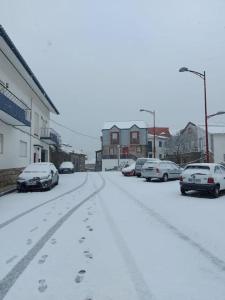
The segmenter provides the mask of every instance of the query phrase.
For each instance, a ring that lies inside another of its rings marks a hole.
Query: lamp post
[[[205,71],[202,73],[196,71],[190,70],[186,67],[183,67],[179,69],[179,72],[190,72],[203,79],[204,83],[204,101],[205,119],[205,130],[206,148],[206,160],[208,164],[209,162],[209,153],[208,136],[208,124],[207,119],[208,121],[207,110],[207,105],[206,88],[206,75]]]
[[[208,119],[215,116],[225,114],[225,111],[220,111],[218,112],[207,116]]]
[[[153,157],[156,158],[156,150],[155,143],[156,145],[155,140],[155,136],[156,138],[155,131],[155,111],[152,111],[144,109],[141,109],[138,111],[142,112],[146,112],[151,114],[152,116],[153,114]]]

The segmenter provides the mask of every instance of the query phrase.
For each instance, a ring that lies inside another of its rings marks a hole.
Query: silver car
[[[156,178],[161,180],[165,182],[169,179],[179,179],[183,169],[174,163],[170,161],[166,161],[157,160],[153,161],[148,161],[143,165],[141,173],[142,177],[146,178],[146,181],[151,181],[152,178]]]

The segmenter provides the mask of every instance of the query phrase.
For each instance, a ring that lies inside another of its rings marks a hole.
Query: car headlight
[[[51,179],[51,174],[50,174],[47,176],[41,177],[40,180],[47,180]]]

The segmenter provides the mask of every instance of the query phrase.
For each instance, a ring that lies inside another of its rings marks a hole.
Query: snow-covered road
[[[0,299],[15,300],[41,299],[68,300],[145,300],[150,299],[225,300],[225,241],[224,237],[225,221],[225,196],[215,199],[208,197],[182,197],[179,192],[179,183],[175,181],[163,183],[159,182],[149,182],[133,177],[127,178],[116,172],[107,173],[81,173],[61,176],[59,185],[50,191],[7,195],[0,198]]]

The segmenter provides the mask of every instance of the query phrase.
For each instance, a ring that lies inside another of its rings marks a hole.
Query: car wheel
[[[220,190],[219,186],[216,186],[213,191],[213,196],[214,198],[218,198],[219,196]]]
[[[46,191],[50,191],[53,186],[53,180],[51,179],[48,183],[47,187],[45,189]]]
[[[59,177],[58,175],[57,180],[55,184],[56,185],[58,185],[59,181]]]
[[[183,188],[180,189],[182,195],[186,195],[186,190]]]
[[[145,181],[150,182],[151,180],[151,178],[149,177],[145,179],[147,180]]]
[[[167,182],[168,180],[168,174],[164,174],[162,178],[163,183],[164,182]]]
[[[141,177],[141,175],[139,174],[135,175],[138,177]]]

